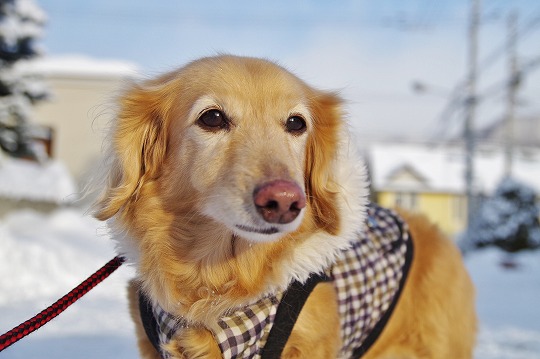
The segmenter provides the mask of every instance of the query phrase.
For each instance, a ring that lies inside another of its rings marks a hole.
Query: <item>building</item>
[[[126,82],[137,76],[137,67],[132,64],[120,61],[101,60],[78,56],[66,56],[64,57],[46,57],[22,65],[21,71],[28,74],[41,77],[50,89],[51,94],[50,99],[38,103],[34,108],[34,119],[38,124],[53,129],[51,156],[63,162],[80,188],[91,177],[99,163],[105,131],[114,114],[113,100]]]
[[[0,151],[0,218],[14,210],[29,208],[45,213],[50,212],[58,207],[72,204],[80,198],[84,187],[89,181],[101,162],[104,132],[114,115],[113,99],[125,82],[137,77],[137,68],[132,64],[119,61],[100,60],[79,56],[47,57],[17,64],[17,70],[27,76],[40,78],[49,89],[51,95],[48,100],[37,103],[33,108],[33,120],[37,125],[31,129],[38,131],[31,135],[44,145],[44,149],[51,159],[38,162],[8,157]]]
[[[464,166],[465,160],[463,147],[436,145],[392,143],[372,144],[367,151],[372,184],[376,199],[381,205],[389,207],[400,207],[424,213],[437,224],[447,234],[454,237],[464,230],[467,217],[467,201],[465,195]],[[504,155],[502,147],[483,145],[478,148],[475,159],[475,191],[480,197],[490,195],[504,175]],[[540,194],[540,149],[531,147],[516,149],[512,176],[530,186]]]

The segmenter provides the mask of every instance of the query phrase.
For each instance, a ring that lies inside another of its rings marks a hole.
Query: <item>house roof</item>
[[[121,60],[101,59],[97,59],[82,55],[64,55],[62,56],[47,56],[27,61],[20,61],[17,65],[17,70],[23,73],[35,75],[48,76],[82,77],[89,78],[113,78],[138,77],[139,67],[133,63]]]
[[[66,167],[61,162],[54,160],[50,160],[42,164],[26,160],[15,159],[7,156],[0,153],[0,198],[5,198],[13,200],[26,200],[39,202],[62,203],[66,203],[73,202],[76,198],[77,190],[74,182]]]
[[[416,168],[408,163],[405,163],[389,172],[385,179],[388,186],[396,187],[397,188],[402,187],[406,187],[412,189],[410,190],[423,188],[424,189],[427,185],[427,181],[428,179],[418,172]]]
[[[438,146],[419,144],[399,144],[378,143],[370,145],[367,151],[373,186],[376,190],[412,190],[406,186],[400,187],[398,182],[392,180],[394,174],[401,169],[408,168],[410,173],[416,173],[418,177],[424,179],[417,184],[424,184],[423,188],[415,188],[423,191],[436,192],[465,193],[464,173],[465,169],[465,155],[463,147],[451,146]],[[502,148],[483,146],[477,149],[474,159],[475,171],[474,170],[475,184],[477,191],[488,194],[493,191],[504,175],[504,154]],[[517,150],[514,157],[513,176],[534,188],[540,194],[540,149],[535,148]]]

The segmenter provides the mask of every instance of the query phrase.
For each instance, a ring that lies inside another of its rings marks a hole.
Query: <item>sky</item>
[[[199,57],[225,53],[262,57],[276,61],[316,87],[338,91],[346,101],[349,121],[362,138],[397,137],[420,137],[425,139],[459,133],[463,122],[462,106],[455,106],[450,118],[442,115],[446,105],[451,102],[452,92],[466,77],[467,35],[470,0],[343,0],[336,2],[317,0],[234,1],[220,0],[193,1],[163,0],[152,2],[141,0],[96,0],[92,1],[36,0],[48,15],[48,22],[41,44],[49,56],[81,54],[100,59],[124,60],[137,64],[142,75],[149,76],[171,70]],[[481,127],[501,118],[504,111],[504,83],[507,77],[507,59],[505,55],[506,19],[510,10],[518,10],[519,58],[524,65],[540,56],[540,3],[536,0],[483,0],[479,43],[480,91],[495,88],[494,92],[481,103],[477,113],[476,126]],[[526,80],[520,89],[518,115],[540,114],[540,65],[526,73]],[[413,91],[412,82],[422,82],[426,87],[424,94]]]

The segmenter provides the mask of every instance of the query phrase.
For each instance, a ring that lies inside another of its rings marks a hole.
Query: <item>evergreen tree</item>
[[[32,141],[31,109],[33,104],[47,96],[47,91],[41,82],[34,77],[22,74],[19,70],[17,64],[38,56],[40,52],[36,44],[36,39],[40,37],[46,19],[43,11],[31,0],[0,0],[0,149],[14,156],[19,157],[38,158],[37,150]]]
[[[497,246],[506,251],[511,253],[526,249],[534,249],[540,247],[540,234],[539,211],[536,201],[536,194],[532,188],[512,178],[504,178],[498,186],[493,196],[485,200],[478,212],[478,216],[472,225],[468,240],[474,247]]]

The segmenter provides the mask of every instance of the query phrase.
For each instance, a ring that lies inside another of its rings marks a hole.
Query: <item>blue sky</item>
[[[218,0],[198,1],[164,0],[152,2],[141,0],[97,0],[91,1],[37,0],[50,19],[42,42],[48,55],[83,54],[98,58],[127,60],[139,65],[142,73],[150,75],[172,69],[198,57],[222,52],[270,58],[279,62],[315,86],[339,90],[349,103],[348,111],[354,128],[364,136],[412,134],[424,136],[431,134],[448,99],[448,92],[465,76],[466,36],[469,0],[342,0],[338,2],[318,0],[236,1]],[[540,19],[540,4],[535,0],[483,0],[480,58],[488,57],[504,44],[506,15],[513,7],[520,10],[520,27]],[[524,61],[540,55],[540,21],[524,34],[524,40],[518,47]],[[495,56],[495,61],[487,68],[482,70],[481,86],[488,87],[506,77],[505,56]],[[530,99],[525,112],[540,111],[539,71],[535,71],[521,92]],[[500,100],[494,99],[492,105],[488,102],[479,112],[479,124],[489,123],[501,115]],[[438,91],[420,96],[411,91],[411,83],[416,80],[426,82]],[[454,128],[459,128],[459,116],[452,121]]]
[[[448,1],[433,5],[434,1],[345,1],[336,2],[322,1],[192,1],[162,0],[152,3],[139,0],[129,0],[78,2],[66,0],[40,0],[40,4],[48,14],[50,20],[45,41],[49,52],[86,52],[100,56],[124,57],[132,60],[147,68],[160,68],[219,51],[250,54],[278,58],[291,56],[302,51],[308,46],[313,46],[321,32],[334,33],[340,38],[350,41],[352,46],[375,46],[377,51],[399,50],[399,44],[404,36],[402,28],[409,25],[436,27],[438,22],[462,22],[462,6],[457,6]],[[391,39],[395,40],[386,46],[381,45]],[[370,33],[370,41],[361,38]],[[360,43],[354,44],[356,38],[360,38]]]

